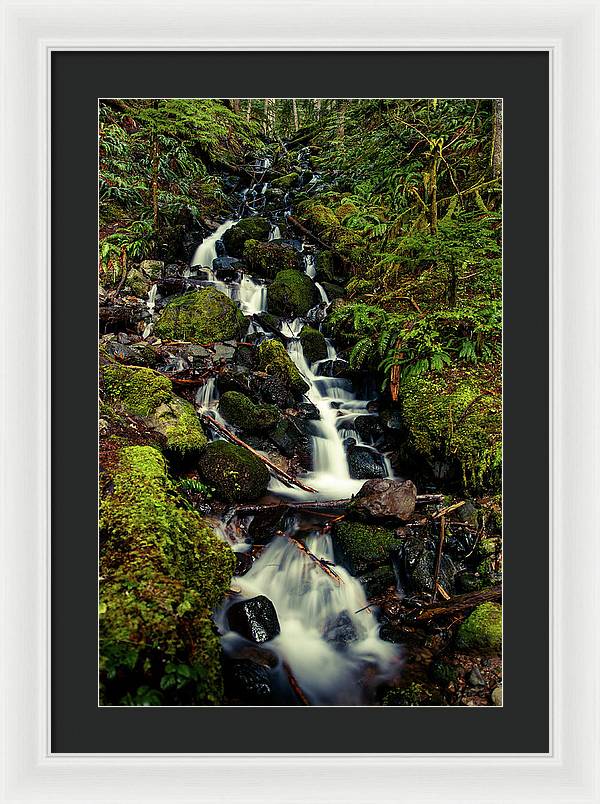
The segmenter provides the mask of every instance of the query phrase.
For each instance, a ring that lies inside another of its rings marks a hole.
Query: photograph
[[[503,213],[503,102],[501,98],[99,98],[98,102],[98,707],[502,707]]]

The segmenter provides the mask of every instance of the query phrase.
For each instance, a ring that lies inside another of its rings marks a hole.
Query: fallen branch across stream
[[[283,662],[283,667],[285,671],[291,688],[304,706],[311,706],[310,702],[306,695],[300,686],[289,665],[287,662]]]
[[[331,567],[330,563],[323,559],[319,558],[314,554],[301,542],[289,536],[290,540],[298,549],[304,553],[324,571],[327,575],[333,579],[339,584],[343,582],[341,578]]]
[[[310,493],[318,493],[316,489],[305,485],[278,467],[270,460],[255,450],[219,423],[211,415],[201,412],[200,416],[230,440],[234,443],[246,449],[266,465],[271,471],[274,474],[285,483],[299,488]],[[266,506],[267,509],[274,506]]]
[[[448,617],[466,612],[485,602],[501,602],[502,596],[502,587],[498,585],[489,588],[456,596],[445,602],[434,603],[406,613],[404,618],[407,623],[414,623],[427,624],[433,620]]]
[[[280,508],[283,509],[300,510],[309,513],[313,511],[333,511],[344,509],[352,500],[352,498],[343,498],[345,499],[321,501],[322,500],[294,502],[281,500],[280,502],[272,504],[245,504],[235,508],[235,514],[240,515],[252,514],[266,512]],[[425,494],[416,496],[416,504],[429,504],[443,500],[443,495],[439,494]],[[407,523],[410,524],[420,524],[418,523]]]

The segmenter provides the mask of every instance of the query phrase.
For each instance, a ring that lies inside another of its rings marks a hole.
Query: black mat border
[[[52,475],[52,752],[372,752],[546,752],[549,748],[548,687],[548,401],[548,228],[549,58],[546,52],[55,52],[52,57]],[[96,99],[100,97],[500,97],[504,97],[505,279],[505,601],[504,708],[268,709],[99,709],[96,705],[96,271]]]

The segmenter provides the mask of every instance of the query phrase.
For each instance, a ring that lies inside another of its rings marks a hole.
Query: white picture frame
[[[379,2],[325,0],[319,3],[217,0],[150,3],[139,0],[61,0],[12,2],[0,0],[2,12],[2,223],[3,263],[0,269],[0,343],[3,353],[1,428],[0,566],[3,593],[1,654],[3,802],[93,801],[306,802],[532,802],[600,802],[599,771],[600,566],[597,509],[600,476],[599,379],[599,328],[600,96],[598,91],[599,3],[574,0]],[[551,619],[551,746],[548,754],[459,754],[450,740],[447,754],[129,754],[51,754],[49,746],[49,426],[50,422],[49,327],[49,63],[53,50],[544,50],[551,55],[550,251],[551,435],[550,511]]]

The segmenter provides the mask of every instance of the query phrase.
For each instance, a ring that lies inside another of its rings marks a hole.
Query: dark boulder
[[[244,245],[246,241],[252,239],[260,241],[267,241],[272,226],[266,218],[258,216],[253,216],[241,220],[236,224],[224,232],[222,240],[229,255],[240,259],[243,257]]]
[[[226,663],[224,675],[224,685],[226,698],[230,700],[264,705],[272,700],[273,694],[272,677],[268,667],[248,659],[231,660]]]
[[[300,422],[289,416],[282,416],[274,430],[269,435],[270,440],[275,444],[281,453],[287,457],[297,457],[300,463],[305,469],[312,469],[312,458],[311,441],[310,437]]]
[[[275,608],[272,602],[262,594],[253,598],[233,604],[227,611],[227,616],[230,628],[249,640],[259,643],[263,643],[272,639],[280,633],[280,627]]]
[[[349,447],[347,452],[349,472],[351,477],[355,479],[365,479],[382,478],[386,477],[387,471],[383,457],[375,450],[366,446],[357,445]]]
[[[254,561],[250,552],[235,552],[235,564],[234,575],[239,577],[245,575],[251,568]]]
[[[362,441],[368,444],[379,444],[383,440],[384,432],[379,417],[376,415],[363,414],[356,417],[354,424],[355,429]]]
[[[392,561],[396,574],[398,583],[405,594],[428,594],[432,593],[437,541],[432,538],[424,538],[420,536],[407,536],[392,553]],[[448,594],[453,594],[455,590],[455,580],[458,570],[451,558],[447,555],[443,554],[441,559],[438,582]]]
[[[357,640],[358,636],[350,615],[349,611],[342,611],[337,617],[329,619],[325,624],[323,636],[326,641],[334,644],[335,648],[339,650],[344,648],[350,643]]]
[[[413,482],[409,480],[395,480],[387,478],[367,480],[362,487],[351,504],[350,508],[355,515],[363,519],[375,521],[397,520],[408,521],[414,512],[415,507],[417,490]]]

